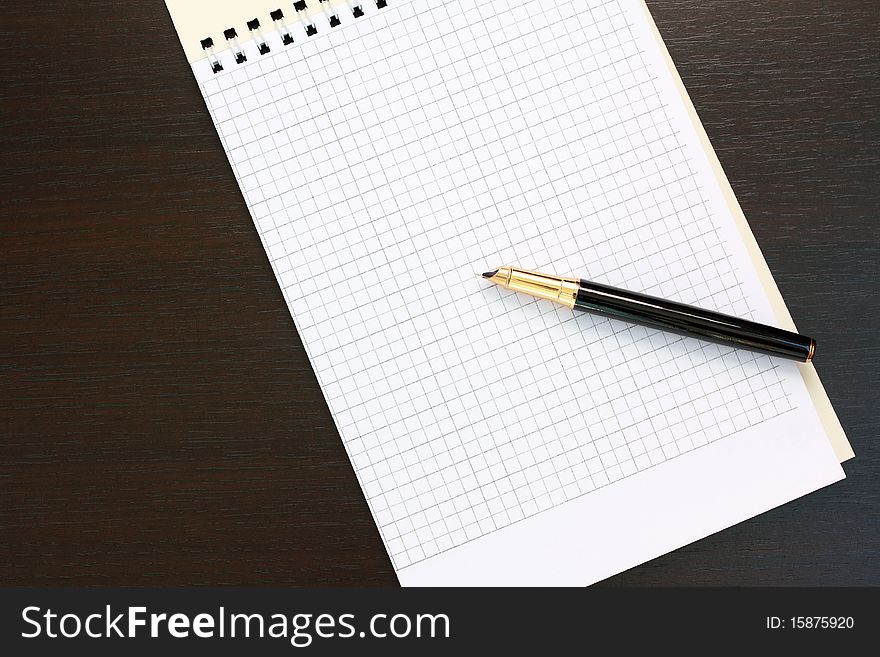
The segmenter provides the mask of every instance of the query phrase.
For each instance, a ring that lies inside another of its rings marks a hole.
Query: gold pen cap
[[[527,294],[538,298],[545,299],[559,303],[569,308],[574,308],[575,302],[580,285],[579,279],[558,277],[516,268],[505,266],[493,271],[485,273],[481,276],[502,287]]]

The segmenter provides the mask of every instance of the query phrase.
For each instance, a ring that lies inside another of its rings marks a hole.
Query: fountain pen
[[[506,266],[481,274],[484,278],[502,287],[559,303],[571,309],[598,314],[618,320],[773,356],[804,362],[812,362],[816,345],[812,338],[792,332],[692,306],[581,279],[554,276]]]

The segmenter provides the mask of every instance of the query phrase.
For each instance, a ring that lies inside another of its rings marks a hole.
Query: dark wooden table
[[[45,1],[4,5],[0,27],[0,548],[0,584],[396,584],[392,569],[162,2]],[[880,584],[880,507],[878,503],[880,330],[880,54],[876,2],[863,1],[650,0],[650,6],[800,330],[817,337],[821,350],[816,364],[859,458],[846,465],[848,480],[608,580],[608,584],[675,585]]]

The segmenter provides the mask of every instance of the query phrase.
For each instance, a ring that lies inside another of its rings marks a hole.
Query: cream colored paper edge
[[[796,332],[796,327],[757,243],[717,156],[712,146],[656,25],[644,0],[640,0],[646,16],[693,125],[700,139],[709,162],[735,221],[759,278],[780,326]],[[817,373],[814,365],[810,363],[798,367],[836,456],[841,463],[854,457],[854,453]]]
[[[249,17],[268,17],[269,12],[280,7],[284,10],[286,24],[291,27],[299,22],[291,3],[277,0],[265,0],[245,3],[239,0],[166,0],[166,5],[171,15],[187,58],[190,64],[205,57],[200,45],[201,38],[213,37],[216,50],[224,50],[223,30],[236,26],[240,44],[251,38],[245,24]],[[751,231],[746,219],[697,114],[646,4],[640,0],[644,11],[671,74],[715,174],[716,179],[726,199],[780,326],[796,330],[790,314]],[[840,463],[854,457],[854,453],[813,365],[809,364],[799,367],[817,412]],[[268,32],[275,28],[265,19],[261,27]],[[321,10],[313,10],[312,16],[319,14]],[[331,2],[330,7],[344,2]]]

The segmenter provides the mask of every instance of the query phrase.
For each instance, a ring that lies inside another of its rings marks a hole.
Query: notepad
[[[384,0],[278,3],[166,0],[190,64],[397,575],[404,585],[584,585],[612,575],[843,478],[839,462],[851,453],[813,368],[561,308],[484,283],[477,274],[502,264],[581,277],[788,328],[790,319],[643,3],[621,0],[547,2]]]

